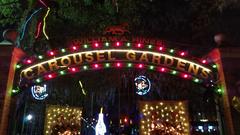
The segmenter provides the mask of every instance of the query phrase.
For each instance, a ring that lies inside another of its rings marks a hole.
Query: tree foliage
[[[186,38],[190,39],[193,35],[211,30],[216,23],[215,20],[217,16],[229,2],[222,0],[213,0],[209,1],[205,0],[145,0],[138,1],[134,0],[123,1],[115,0],[85,0],[81,1],[71,0],[45,0],[46,3],[51,9],[50,13],[47,19],[46,29],[51,40],[47,41],[55,47],[60,43],[64,43],[67,37],[73,37],[85,35],[100,35],[106,27],[110,25],[116,25],[125,22],[129,24],[131,33],[135,35],[144,35],[158,37],[169,37],[181,39]],[[19,2],[19,0],[2,0],[0,4],[1,6],[0,15],[3,19],[0,20],[0,25],[4,26],[14,24],[20,28],[31,11],[40,7],[44,7],[38,0],[30,0],[23,2]],[[47,10],[46,8],[39,16],[28,25],[28,35],[24,40],[25,44],[33,44],[37,42],[41,43],[44,39],[43,35],[37,41],[33,38],[28,38],[34,35],[36,28],[37,21],[42,20]],[[31,49],[32,45],[29,46]]]

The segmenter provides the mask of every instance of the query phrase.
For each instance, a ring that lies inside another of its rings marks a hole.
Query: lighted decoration
[[[48,35],[47,35],[45,30],[46,28],[46,19],[50,11],[50,10],[49,6],[46,14],[44,17],[43,22],[43,33],[48,41],[49,38]]]
[[[188,115],[187,106],[186,102],[169,101],[159,102],[140,102],[140,135],[153,135],[157,134],[164,135],[162,134],[177,135],[190,135]]]
[[[43,100],[48,96],[47,91],[47,87],[45,83],[43,86],[39,85],[35,85],[31,87],[31,92],[33,97],[37,100]]]
[[[134,79],[135,86],[137,91],[135,92],[139,95],[145,95],[146,94],[150,91],[151,87],[151,83],[149,79],[145,76],[139,76]]]
[[[40,34],[42,22],[39,22],[37,26],[37,32],[36,30],[35,38],[38,38]]]
[[[98,121],[95,128],[95,134],[98,135],[104,135],[106,132],[106,127],[104,123],[104,119],[103,118],[104,116],[102,112],[103,108],[102,107],[98,117]]]
[[[82,110],[81,108],[72,107],[68,107],[55,105],[49,105],[46,110],[45,122],[44,126],[44,134],[47,135],[80,135],[81,124]]]
[[[32,17],[40,11],[42,10],[42,8],[38,8],[40,9],[35,10],[30,16],[24,24],[22,29],[21,34],[20,40],[22,40],[24,36],[26,28],[26,27],[28,23],[32,18]]]
[[[81,81],[79,79],[79,84],[83,94],[86,96],[86,92],[84,88],[83,89],[83,85]]]
[[[40,3],[46,7],[48,7],[45,3],[44,1],[40,0],[39,1]]]

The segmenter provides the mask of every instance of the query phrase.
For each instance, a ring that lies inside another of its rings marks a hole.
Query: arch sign
[[[213,69],[214,71],[214,63],[208,63],[204,64],[200,62],[189,59],[189,57],[185,55],[185,51],[177,51],[174,49],[170,49],[166,48],[167,42],[160,40],[140,38],[134,38],[128,39],[125,37],[102,37],[98,38],[88,38],[76,40],[72,41],[70,48],[61,48],[63,49],[49,51],[45,56],[40,56],[27,58],[23,59],[19,65],[25,65],[21,67],[21,78],[30,81],[37,83],[42,82],[40,81],[51,79],[62,75],[79,72],[81,71],[92,70],[107,68],[133,68],[153,70],[172,74],[180,76],[188,79],[192,79],[196,82],[203,82],[214,79]]]

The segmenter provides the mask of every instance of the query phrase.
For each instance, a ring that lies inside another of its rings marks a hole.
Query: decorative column
[[[0,47],[1,53],[0,57],[1,59],[0,68],[4,69],[2,70],[0,70],[1,72],[5,70],[7,72],[1,73],[0,72],[1,78],[6,78],[0,81],[2,81],[6,80],[6,82],[1,84],[3,84],[3,86],[1,92],[4,95],[1,108],[0,109],[1,111],[2,109],[1,115],[0,134],[1,135],[7,135],[8,127],[9,115],[10,111],[11,97],[11,93],[14,79],[15,73],[15,67],[18,61],[24,56],[24,52],[20,49],[18,48],[14,48],[14,46],[12,45],[1,45]]]
[[[222,102],[220,103],[222,106],[223,110],[222,110],[224,118],[221,118],[224,120],[224,124],[223,126],[224,130],[224,134],[229,135],[235,135],[235,132],[233,122],[233,118],[232,118],[230,102],[229,97],[230,92],[229,87],[232,84],[228,83],[227,84],[226,76],[225,76],[228,71],[229,68],[230,67],[234,65],[226,65],[224,58],[224,52],[226,49],[225,47],[224,49],[222,48],[220,49],[216,48],[209,53],[209,57],[211,57],[216,63],[218,67],[219,80],[218,84],[219,83],[222,90]],[[230,66],[229,67],[225,67],[228,66]],[[238,64],[237,62],[236,64]]]

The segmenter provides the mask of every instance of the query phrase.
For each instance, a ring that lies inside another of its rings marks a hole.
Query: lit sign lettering
[[[61,69],[65,67],[65,68],[73,66],[82,65],[83,65],[87,63],[112,62],[118,61],[127,62],[139,62],[147,64],[152,64],[158,66],[168,67],[169,68],[178,70],[183,72],[187,72],[196,76],[207,79],[208,78],[212,77],[212,73],[210,69],[201,65],[198,64],[185,59],[174,56],[169,55],[162,53],[157,52],[145,51],[129,49],[109,49],[107,50],[100,50],[86,51],[74,53],[63,56],[53,58],[37,64],[31,66],[22,70],[21,75],[21,77],[28,79],[32,79],[43,74]]]

